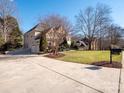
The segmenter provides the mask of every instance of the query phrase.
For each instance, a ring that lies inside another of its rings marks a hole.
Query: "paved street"
[[[74,63],[69,63],[56,60],[47,58],[41,56],[37,56],[33,55],[34,56],[0,56],[1,60],[0,61],[0,93],[120,93],[124,93],[124,69],[120,70],[121,69],[107,68],[97,67],[89,65],[78,64]]]

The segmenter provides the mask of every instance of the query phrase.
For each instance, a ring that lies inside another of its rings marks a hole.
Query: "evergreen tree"
[[[40,51],[44,51],[45,52],[47,47],[47,43],[46,38],[42,35],[40,38]]]
[[[4,35],[2,30],[1,30],[3,26],[2,27],[3,21],[4,20],[0,18],[0,26],[1,24],[0,29],[1,34],[0,39],[0,44],[1,44],[0,48],[4,48],[2,50],[6,51],[9,50],[18,48],[22,47],[22,43],[23,37],[22,38],[23,35],[19,28],[18,22],[17,19],[12,16],[7,16],[6,19],[8,23],[7,27],[8,29],[7,30],[6,37],[7,35],[6,39],[6,43],[5,40]],[[4,44],[3,42],[4,39]]]
[[[4,43],[4,40],[0,32],[0,49],[1,47]]]
[[[22,42],[23,40],[22,35],[23,35],[18,26],[17,27],[13,29],[13,30],[10,34],[10,38],[9,42],[12,46],[12,48],[18,48],[22,47]]]

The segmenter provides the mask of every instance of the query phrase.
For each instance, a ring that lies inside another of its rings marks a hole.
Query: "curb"
[[[124,72],[124,50],[122,53],[122,62],[121,60],[122,64],[122,68],[120,70],[119,83],[118,89],[118,93],[124,93],[124,79],[123,78],[124,74],[123,76]]]

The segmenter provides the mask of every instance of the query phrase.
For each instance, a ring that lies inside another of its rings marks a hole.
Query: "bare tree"
[[[83,36],[87,38],[88,40],[89,46],[89,50],[91,50],[92,43],[95,37],[96,38],[100,38],[104,35],[105,31],[104,33],[107,24],[110,22],[110,15],[111,11],[109,10],[111,10],[108,6],[101,4],[97,4],[96,7],[97,8],[89,7],[84,11],[86,12],[80,11],[79,13],[76,17],[77,21],[76,28],[76,33],[80,32],[79,33],[80,35],[83,31]]]
[[[113,24],[108,28],[107,38],[109,39],[110,45],[117,45],[121,37],[122,31],[124,30],[120,29],[122,28]]]
[[[1,30],[1,32],[3,36],[5,42],[7,42],[7,35],[10,30],[10,28],[15,26],[16,25],[11,22],[13,21],[10,21],[10,16],[14,16],[15,12],[15,8],[16,10],[14,3],[12,1],[8,0],[0,0],[0,18],[2,19],[0,28]]]
[[[49,33],[48,31],[49,38],[48,42],[49,40],[49,46],[52,50],[53,55],[57,55],[58,54],[58,50],[61,43],[63,43],[64,40],[66,36],[66,33],[62,26],[57,26],[59,27],[53,27]]]
[[[56,15],[52,14],[54,15],[49,15],[44,17],[40,19],[40,23],[41,25],[44,24],[45,26],[45,28],[55,27],[62,26],[65,30],[68,34],[69,33],[73,30],[73,26],[72,25],[66,17],[63,17],[59,15],[55,14]]]
[[[60,45],[64,40],[65,37],[66,39],[66,37],[71,30],[72,30],[70,22],[67,20],[67,18],[59,16],[60,15],[52,15],[48,16],[40,20],[40,22],[41,26],[45,29],[50,29],[48,33],[49,40],[47,41],[49,41],[49,45],[52,50],[53,54],[57,55],[58,50]]]

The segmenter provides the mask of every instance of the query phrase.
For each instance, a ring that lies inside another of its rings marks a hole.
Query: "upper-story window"
[[[41,33],[39,32],[35,32],[35,36],[39,35]]]

